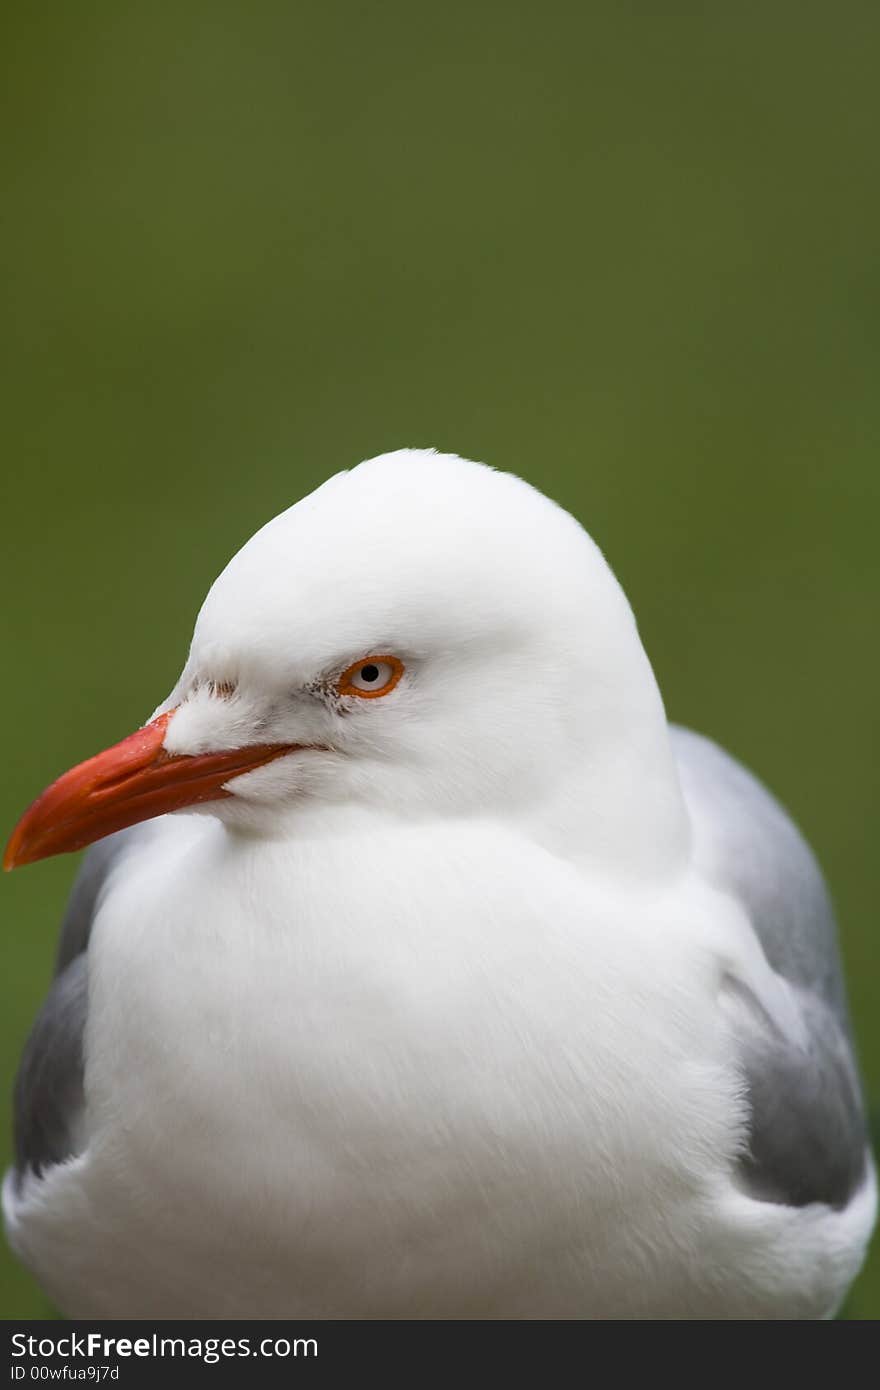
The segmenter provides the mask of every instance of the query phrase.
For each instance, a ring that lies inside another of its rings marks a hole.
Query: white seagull
[[[404,449],[341,473],[256,533],[215,582],[199,615],[188,660],[176,688],[141,730],[58,779],[22,818],[6,851],[8,867],[100,841],[86,858],[63,925],[55,980],[25,1050],[16,1091],[17,1160],[3,1187],[9,1240],[60,1309],[73,1318],[825,1318],[834,1314],[859,1268],[875,1216],[875,1188],[829,899],[811,852],[781,807],[751,775],[707,739],[670,726],[628,603],[599,550],[572,517],[518,478],[451,456]]]

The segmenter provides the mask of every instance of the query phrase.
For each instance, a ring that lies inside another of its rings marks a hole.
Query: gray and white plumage
[[[762,1198],[800,1205],[818,1201],[843,1208],[864,1180],[868,1155],[865,1117],[849,1021],[833,911],[825,881],[808,845],[782,807],[755,778],[713,743],[685,729],[671,731],[678,767],[695,832],[695,863],[707,879],[742,903],[770,966],[789,985],[804,1023],[803,1045],[793,1044],[752,996],[742,999],[740,1045],[750,1113],[748,1149],[742,1162],[746,1183]]]
[[[4,1204],[13,1241],[63,1304],[79,1315],[828,1317],[859,1265],[874,1215],[872,1170],[830,899],[810,849],[775,799],[716,744],[678,727],[668,729],[628,611],[598,552],[585,552],[587,578],[572,583],[592,652],[577,676],[589,713],[561,718],[565,669],[533,638],[542,603],[556,640],[578,618],[545,556],[499,599],[504,557],[488,553],[459,586],[441,567],[435,587],[449,599],[432,635],[423,598],[361,595],[364,649],[405,649],[417,672],[395,781],[395,731],[355,718],[331,727],[344,758],[284,784],[264,769],[238,781],[257,788],[220,806],[218,823],[176,817],[123,831],[88,852],[62,930],[56,979],[26,1050],[16,1091],[17,1171],[7,1179]],[[382,543],[398,545],[400,516],[425,530],[412,550],[404,543],[396,568],[443,544],[448,510],[473,500],[472,541],[503,548],[497,528],[509,524],[514,554],[522,525],[546,526],[577,569],[580,540],[528,496],[503,491],[514,480],[427,455],[388,456],[347,475],[361,484],[348,502],[342,478],[307,502],[289,541],[280,518],[213,595],[181,683],[165,707],[178,712],[172,755],[242,732],[248,708],[206,697],[198,662],[217,688],[269,675],[280,632],[293,623],[286,593],[264,649],[235,650],[236,623],[251,634],[272,607],[264,567],[279,564],[294,535],[306,553],[332,536],[343,553],[380,512],[408,502]],[[203,1188],[235,1207],[222,1152],[234,1169],[248,1122],[262,1115],[262,1156],[244,1159],[249,1192],[262,1191],[265,1213],[242,1191],[240,1211],[224,1210],[227,1238],[256,1242],[255,1263],[228,1289],[215,1271],[223,1246],[178,1222],[180,1281],[172,1296],[160,1293],[159,1274],[103,1271],[163,1218],[143,1226],[146,1174],[173,1207],[175,1182],[193,1199],[187,1164],[208,1164]],[[430,637],[467,662],[476,643],[497,647],[499,682],[487,666],[474,686],[503,707],[512,680],[528,680],[538,661],[549,688],[540,699],[551,732],[521,725],[513,690],[509,742],[483,721],[471,744],[456,712],[463,759],[451,768],[449,743],[416,747],[416,721],[461,698],[435,666]],[[265,971],[292,975],[289,1092],[277,1089],[280,1037],[256,1015],[285,1006]],[[372,954],[361,961],[364,932],[337,932],[338,912],[357,915],[366,893],[412,903],[367,934]],[[177,1175],[148,1125],[141,1138],[118,1143],[127,1113],[134,1136],[154,1106],[154,1126],[168,1124],[176,1105],[193,1107],[182,1121]],[[509,769],[518,780],[505,788],[496,756],[516,764],[525,733],[537,758],[558,758],[560,797],[526,761]],[[291,819],[290,855],[261,842],[280,806],[304,805]],[[275,959],[264,938],[276,930],[272,894],[289,894],[293,918]],[[301,701],[285,737],[331,740]],[[497,875],[523,875],[506,929]],[[229,886],[201,923],[197,887],[209,904],[217,877]],[[325,602],[300,560],[296,580],[320,609]],[[478,908],[463,937],[456,921],[471,890]],[[333,857],[340,833],[352,866],[349,885]],[[433,911],[449,880],[451,931]],[[73,1232],[86,1233],[81,1257],[58,1253]],[[260,740],[282,737],[264,705]],[[480,1069],[510,1061],[490,1086],[479,1081]],[[242,1120],[210,1109],[226,1093]],[[521,621],[516,595],[528,606],[535,587],[536,617]],[[583,797],[566,764],[583,758]],[[493,506],[492,532],[480,530],[480,505]],[[537,894],[534,928],[519,922]],[[296,1209],[311,1205],[307,1240]],[[564,653],[570,667],[582,660],[576,644]],[[180,972],[193,986],[176,999]]]
[[[118,858],[127,839],[138,833],[136,827],[102,840],[88,850],[73,887],[61,926],[53,981],[27,1041],[17,1075],[14,1094],[14,1144],[16,1172],[20,1178],[29,1170],[38,1175],[47,1167],[75,1155],[84,1101],[84,1037],[88,1006],[88,943],[100,893],[113,862]]]
[[[846,1003],[834,915],[823,877],[808,845],[784,810],[759,782],[715,744],[689,730],[673,726],[671,734],[679,772],[695,828],[696,859],[707,879],[742,903],[772,968],[796,990],[808,1038],[806,1048],[793,1047],[751,998],[739,1040],[749,1103],[748,1146],[742,1157],[743,1180],[761,1199],[799,1206],[816,1201],[842,1208],[864,1180],[868,1153],[865,1119]],[[87,945],[94,913],[104,880],[136,828],[108,838],[89,850],[74,886],[61,930],[55,980],[25,1050],[16,1091],[16,1160],[20,1175],[29,1167],[38,1173],[47,1165],[73,1155],[82,1105],[82,1041],[87,1009]]]

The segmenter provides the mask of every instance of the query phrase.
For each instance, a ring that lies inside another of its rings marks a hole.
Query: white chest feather
[[[560,861],[487,829],[382,831],[273,843],[229,836],[217,823],[195,820],[172,840],[161,824],[112,885],[95,924],[87,1043],[87,1152],[49,1179],[69,1185],[63,1205],[77,1248],[58,1261],[58,1195],[54,1201],[53,1281],[70,1313],[154,1316],[547,1316],[622,1315],[661,1252],[667,1300],[687,1299],[693,1248],[738,1141],[735,1084],[713,1006],[716,956],[699,952],[688,915],[664,922],[634,899],[625,922]],[[680,1289],[670,1277],[669,1242],[681,1246]]]

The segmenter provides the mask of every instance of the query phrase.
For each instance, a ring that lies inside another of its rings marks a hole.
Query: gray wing
[[[76,1131],[83,1106],[83,1038],[87,1008],[87,956],[83,952],[55,979],[25,1046],[15,1085],[14,1109],[15,1159],[19,1176],[29,1169],[40,1175],[45,1168],[72,1156],[77,1150]]]
[[[800,1206],[819,1201],[840,1209],[845,1206],[864,1178],[867,1159],[865,1118],[848,1014],[833,911],[824,879],[808,846],[782,807],[751,774],[709,740],[681,728],[671,729],[672,744],[694,829],[696,865],[708,882],[736,898],[746,911],[770,965],[786,982],[803,1024],[803,1037],[797,1041],[779,1027],[741,981],[735,985],[744,1007],[735,1011],[741,1062],[751,1111],[749,1149],[742,1159],[742,1179],[755,1198]]]
[[[139,826],[101,840],[87,852],[76,879],[62,923],[54,980],[26,1043],[16,1079],[14,1095],[14,1134],[16,1170],[20,1178],[28,1169],[38,1174],[48,1167],[74,1155],[78,1150],[78,1131],[83,1110],[83,1042],[88,1006],[88,943],[94,916],[108,875]]]

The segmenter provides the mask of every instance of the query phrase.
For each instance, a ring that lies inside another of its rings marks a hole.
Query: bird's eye
[[[388,694],[397,684],[404,672],[403,664],[397,657],[387,655],[369,657],[353,664],[340,676],[336,684],[336,690],[339,695],[351,695],[363,698],[374,698]]]

